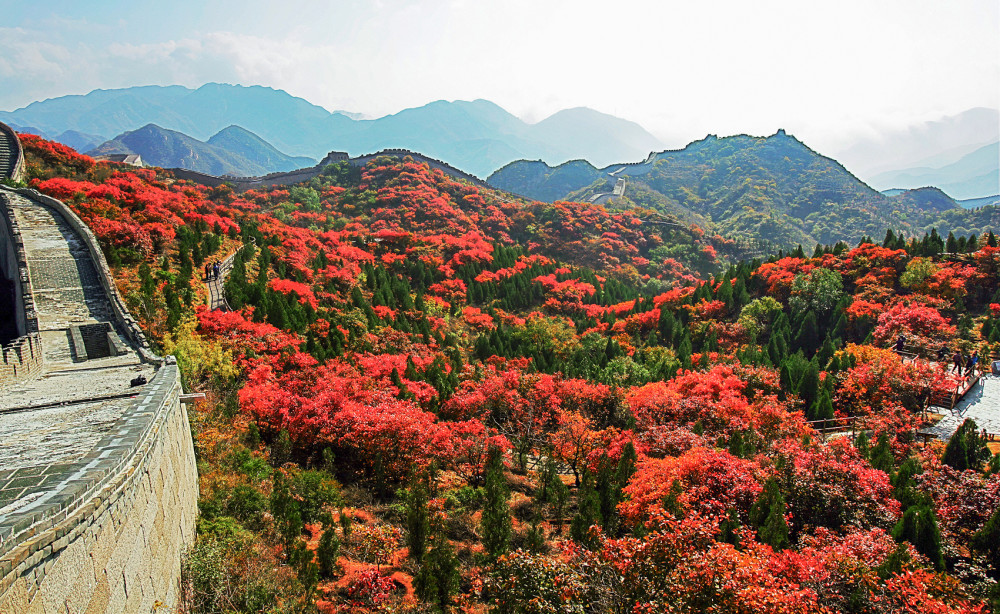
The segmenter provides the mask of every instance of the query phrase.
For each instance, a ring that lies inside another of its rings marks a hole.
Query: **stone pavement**
[[[946,414],[935,426],[923,430],[923,432],[932,434],[940,439],[948,440],[966,418],[972,418],[976,422],[978,430],[985,429],[989,433],[1000,435],[1000,377],[988,374],[983,376],[975,386],[957,403],[955,409]]]
[[[225,298],[224,287],[225,280],[232,269],[236,253],[234,252],[220,263],[220,272],[219,279],[212,279],[205,281],[209,291],[209,306],[210,310],[218,310],[229,311],[230,308]]]
[[[143,387],[130,387],[130,381],[140,374],[152,381],[155,367],[143,362],[124,334],[116,331],[110,300],[101,286],[96,267],[86,246],[61,215],[23,196],[9,193],[14,215],[21,229],[44,354],[44,363],[39,376],[4,389],[0,397],[0,521],[13,505],[25,503],[18,499],[45,492],[47,482],[39,477],[28,487],[22,478],[25,472],[56,482],[62,481],[61,470],[92,453],[95,445],[105,437],[136,402],[133,397],[144,392]],[[107,325],[120,342],[121,354],[80,360],[80,335],[73,339],[72,326]]]

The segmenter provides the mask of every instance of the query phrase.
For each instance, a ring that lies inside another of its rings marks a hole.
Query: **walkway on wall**
[[[225,280],[232,269],[235,256],[235,252],[220,263],[220,269],[218,278],[212,278],[205,281],[209,291],[209,306],[210,310],[218,310],[229,311],[230,309],[225,297],[224,286]]]
[[[932,435],[944,440],[948,440],[966,418],[972,418],[976,423],[978,429],[984,429],[989,433],[996,435],[1000,440],[1000,377],[988,374],[981,377],[976,385],[972,387],[942,419],[936,425],[920,431],[925,434]]]
[[[152,380],[154,367],[141,361],[137,352],[114,326],[111,304],[100,283],[95,265],[86,246],[58,213],[21,195],[5,192],[10,199],[14,215],[21,228],[44,353],[43,369],[38,377],[4,389],[0,397],[0,470],[12,470],[41,466],[53,467],[81,459],[107,433],[133,402],[130,397],[143,389],[130,386],[130,381],[140,375]],[[31,487],[40,487],[42,482],[0,480],[0,519],[8,504],[28,494]]]

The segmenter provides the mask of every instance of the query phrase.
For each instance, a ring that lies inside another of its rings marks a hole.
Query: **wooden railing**
[[[850,416],[848,417],[823,419],[807,421],[810,426],[821,435],[825,437],[826,435],[838,433],[849,433],[853,434],[855,431],[856,416]]]
[[[960,380],[956,385],[954,389],[949,392],[942,392],[932,397],[930,404],[953,411],[958,402],[978,383],[981,377],[981,371],[974,369],[971,375]]]

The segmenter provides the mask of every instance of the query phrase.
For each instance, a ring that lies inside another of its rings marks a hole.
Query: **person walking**
[[[219,279],[220,271],[219,263],[216,261],[213,265],[213,269],[214,279],[218,280]]]
[[[961,372],[964,362],[964,357],[960,349],[956,351],[953,357],[953,364],[952,373],[957,373],[961,374]]]
[[[978,351],[974,351],[972,355],[968,359],[966,365],[966,372],[965,374],[967,378],[973,374],[978,362]]]

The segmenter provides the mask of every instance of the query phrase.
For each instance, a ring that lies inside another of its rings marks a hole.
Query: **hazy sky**
[[[0,110],[12,110],[38,99],[132,85],[177,84],[195,87],[210,81],[277,87],[322,106],[379,116],[440,99],[489,99],[527,120],[536,121],[562,108],[586,106],[638,122],[672,146],[708,134],[770,134],[781,126],[814,146],[836,148],[873,130],[934,119],[978,106],[1000,107],[1000,3],[995,0],[842,0],[838,2],[747,0],[624,1],[354,0],[321,2],[245,0],[230,3],[201,0],[144,1],[0,0]]]

